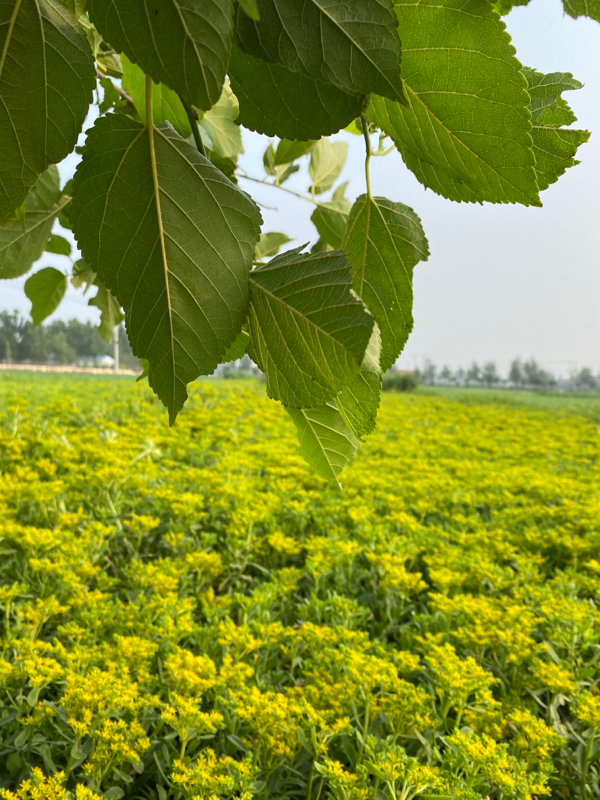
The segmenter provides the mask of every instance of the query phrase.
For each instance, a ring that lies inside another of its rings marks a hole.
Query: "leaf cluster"
[[[542,74],[519,63],[501,17],[516,3],[463,0],[350,0],[342,4],[321,0],[172,0],[0,0],[0,133],[4,148],[0,172],[0,278],[23,276],[44,251],[71,257],[71,243],[53,230],[56,221],[72,232],[83,257],[67,274],[49,266],[29,277],[26,287],[36,325],[56,309],[69,283],[98,287],[90,303],[102,311],[100,331],[107,339],[123,317],[133,351],[147,366],[148,383],[168,409],[172,424],[186,401],[188,383],[247,351],[266,374],[267,393],[287,407],[299,432],[302,451],[320,474],[334,480],[375,424],[383,373],[397,360],[412,329],[412,271],[430,252],[418,215],[399,201],[375,196],[370,187],[369,160],[396,150],[422,185],[456,202],[541,204],[540,194],[577,162],[574,155],[590,134],[570,127],[576,120],[562,94],[581,86],[570,74]],[[283,234],[263,230],[260,209],[244,188],[250,178],[239,165],[243,127],[278,139],[265,149],[265,182],[280,189],[309,157],[311,218],[320,237],[310,253],[278,251],[290,240]],[[366,190],[352,205],[338,181],[347,156],[348,143],[327,138],[343,128],[365,138]],[[97,118],[87,133],[74,181],[61,189],[55,165],[73,151],[96,91]],[[567,13],[600,19],[597,3],[565,1]]]

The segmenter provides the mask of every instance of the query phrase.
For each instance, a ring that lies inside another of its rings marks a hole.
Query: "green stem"
[[[361,113],[361,119],[362,127],[366,148],[365,171],[366,185],[367,195],[370,200],[372,199],[370,180],[370,163],[372,152],[371,144],[367,126],[368,124],[366,118]]]
[[[311,203],[316,206],[320,205],[319,202],[308,196],[291,190],[286,187],[255,178],[248,175],[239,175],[239,177],[250,181],[274,188],[275,188]]]
[[[586,748],[582,768],[581,793],[582,800],[584,800],[587,796],[587,777],[589,766],[589,760],[593,749],[596,733],[596,729],[594,729],[591,735]]]
[[[180,95],[180,100],[185,110],[189,120],[193,136],[197,149],[202,155],[206,157],[206,151],[201,136],[198,124],[198,113],[195,108],[188,103]]]
[[[312,796],[312,788],[314,777],[315,768],[316,754],[312,761],[307,790],[307,794],[306,796],[307,800],[311,800]]]

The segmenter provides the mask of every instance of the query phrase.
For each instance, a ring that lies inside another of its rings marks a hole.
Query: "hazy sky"
[[[570,369],[587,364],[600,372],[600,25],[588,19],[573,20],[563,14],[561,0],[533,0],[528,7],[515,9],[506,20],[521,62],[544,72],[567,71],[585,84],[582,90],[565,95],[579,119],[578,126],[592,130],[592,140],[579,150],[580,163],[542,195],[542,209],[515,206],[454,204],[423,188],[405,168],[398,153],[372,160],[373,192],[410,205],[421,216],[433,255],[414,270],[415,328],[400,362],[415,367],[427,358],[456,367],[477,360],[495,359],[503,369],[515,355],[537,358],[545,367],[566,375]],[[244,187],[261,203],[266,229],[287,232],[298,245],[316,238],[310,219],[311,205],[277,190],[244,183]],[[346,133],[339,135],[350,143],[350,155],[342,178],[350,182],[347,195],[352,200],[364,191],[364,142]],[[96,319],[98,311],[87,307],[87,300],[71,288],[55,318]],[[261,161],[267,138],[245,133],[246,153],[240,162],[249,173],[262,178]],[[22,290],[24,279],[0,282],[0,309],[30,309]],[[305,192],[308,180],[305,169],[286,184]],[[47,255],[37,265],[70,266],[59,257]],[[73,169],[75,159],[69,159],[64,176]]]

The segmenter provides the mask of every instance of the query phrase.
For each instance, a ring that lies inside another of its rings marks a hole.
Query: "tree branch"
[[[120,95],[123,100],[135,108],[135,105],[131,97],[126,90],[111,81],[111,83],[116,92]],[[97,79],[108,79],[108,76],[104,74],[99,70],[97,68],[96,75]]]

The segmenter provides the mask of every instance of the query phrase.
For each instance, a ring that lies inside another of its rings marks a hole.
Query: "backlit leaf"
[[[47,267],[33,274],[25,283],[24,290],[26,295],[32,304],[31,315],[34,325],[38,325],[51,314],[59,305],[65,293],[68,282],[65,274],[51,267]]]
[[[319,476],[335,482],[341,488],[338,477],[344,468],[355,456],[359,446],[357,438],[347,426],[337,407],[333,403],[314,408],[286,409],[297,429],[301,454]]]
[[[261,235],[255,249],[256,260],[260,261],[278,254],[281,247],[292,240],[285,233],[273,232],[268,232]]]
[[[403,74],[409,105],[405,107],[374,95],[366,115],[393,139],[407,165],[423,185],[452,200],[473,202],[520,203],[527,205],[540,205],[534,165],[527,86],[504,25],[487,0],[425,0],[417,4],[404,0],[395,0],[403,46]]]
[[[393,365],[402,351],[413,326],[412,307],[413,299],[412,280],[413,268],[419,261],[427,259],[429,254],[428,245],[418,216],[408,207],[381,197],[370,198],[363,194],[355,203],[350,214],[344,248],[348,252],[352,270],[354,292],[364,300],[380,328],[382,340],[380,368],[385,371]]]
[[[229,68],[231,84],[240,104],[238,123],[251,130],[270,136],[285,137],[290,140],[308,141],[337,132],[361,112],[361,101],[358,97],[342,91],[334,86],[290,71],[280,66],[243,53],[233,46]]]
[[[570,167],[579,163],[574,158],[579,146],[588,141],[590,135],[589,131],[565,128],[576,121],[576,117],[562,96],[562,92],[581,88],[582,84],[574,79],[570,73],[554,73],[546,75],[525,67],[524,72],[529,84],[528,91],[531,99],[533,148],[536,158],[536,173],[540,190],[545,189],[556,180]]]
[[[157,124],[162,122],[169,121],[180,135],[185,138],[191,135],[191,128],[187,114],[177,94],[171,89],[163,84],[155,83],[152,90],[153,121]],[[143,122],[146,117],[146,76],[140,68],[123,55],[122,61],[123,71],[122,84],[130,96]]]
[[[91,52],[86,38],[70,11],[58,0],[22,0],[15,2],[4,0],[0,5],[0,138],[2,145],[0,164],[0,220],[8,218],[21,204],[38,177],[51,164],[59,162],[73,150],[85,119],[95,85],[95,71]]]
[[[351,209],[351,205],[348,200],[342,199],[320,204],[311,215],[311,219],[317,230],[322,240],[336,249],[341,249],[343,240],[345,236],[348,218]]]
[[[274,165],[279,165],[288,164],[305,155],[310,151],[316,142],[315,140],[301,141],[290,141],[289,139],[283,138],[278,144],[274,154]]]
[[[231,361],[235,361],[242,358],[245,354],[247,350],[250,336],[247,330],[243,329],[238,335],[223,357],[223,362],[226,363]]]
[[[260,21],[254,21],[241,11],[237,13],[236,35],[239,46],[246,52],[312,78],[330,83],[347,92],[365,95],[373,92],[397,101],[404,101],[400,68],[400,41],[391,0],[347,0],[343,3],[332,0],[257,0]]]
[[[101,313],[99,325],[97,327],[98,332],[105,341],[110,342],[114,337],[114,333],[115,327],[121,323],[125,318],[118,301],[102,282],[96,279],[94,284],[98,286],[97,294],[88,301],[88,305],[99,309]]]
[[[235,122],[239,114],[239,104],[229,85],[226,84],[219,100],[210,111],[206,112],[200,124],[202,133],[208,125],[210,134],[210,149],[220,158],[236,160],[239,154],[244,152],[242,142],[240,127]]]
[[[571,17],[576,18],[583,16],[587,16],[599,22],[600,22],[600,0],[563,0],[564,11]]]
[[[165,84],[192,105],[207,111],[219,99],[226,72],[233,31],[233,0],[169,0],[88,0],[88,11],[90,18],[104,38],[119,52],[124,53],[157,83]]]
[[[358,374],[373,326],[373,320],[361,303],[351,292],[350,266],[344,253],[336,252],[306,256],[296,249],[278,256],[265,266],[251,273],[250,342],[249,354],[266,375],[267,393],[284,404],[297,408],[318,406],[332,398],[344,384],[352,381]]]
[[[84,156],[74,179],[72,215],[73,227],[82,255],[126,310],[127,330],[134,354],[150,361],[149,384],[169,409],[171,423],[186,400],[186,384],[202,374],[211,374],[240,330],[247,313],[249,271],[260,230],[261,218],[256,205],[193,147],[165,124],[155,128],[152,139],[145,127],[130,118],[111,114],[98,120],[88,136]],[[152,142],[156,159],[156,172],[152,165]]]
[[[331,189],[341,172],[347,159],[348,149],[348,144],[344,142],[330,142],[327,138],[323,138],[315,144],[311,150],[311,155],[309,167],[309,173],[312,180],[312,186],[308,189],[318,195]]]
[[[68,240],[61,236],[56,234],[51,234],[45,248],[46,252],[48,252],[59,255],[70,256],[72,251],[71,243]]]
[[[41,257],[46,247],[54,221],[71,198],[61,195],[58,172],[55,166],[51,166],[40,178],[25,200],[24,213],[19,217],[15,215],[0,224],[0,278],[15,278],[28,272],[35,261]]]
[[[347,425],[357,437],[361,438],[372,433],[376,426],[376,419],[380,401],[381,392],[382,372],[380,367],[381,353],[381,335],[379,327],[375,324],[361,367],[360,375],[351,383],[344,386],[336,398],[336,404]]]

